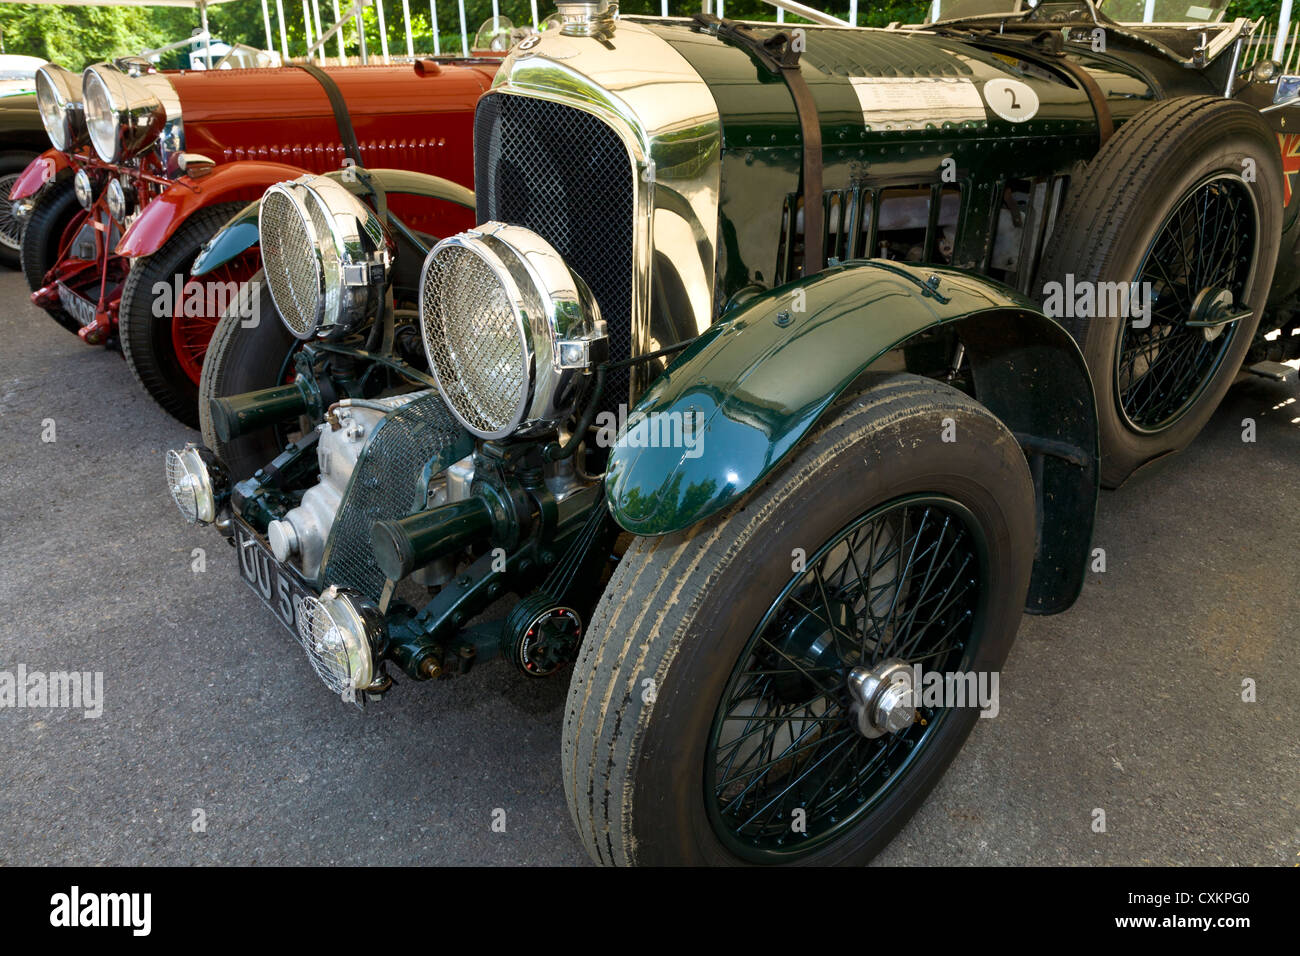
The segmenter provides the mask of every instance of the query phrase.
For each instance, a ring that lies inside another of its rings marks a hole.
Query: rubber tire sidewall
[[[1003,425],[964,395],[960,403],[937,405],[884,421],[856,420],[857,437],[847,442],[838,421],[802,450],[758,496],[699,527],[652,542],[637,538],[603,598],[586,641],[596,641],[600,622],[609,623],[613,606],[628,598],[621,590],[631,564],[663,548],[691,555],[695,565],[669,577],[657,602],[648,594],[633,626],[612,631],[609,639],[634,643],[648,630],[650,654],[629,677],[619,673],[615,693],[626,692],[633,713],[620,717],[622,727],[633,721],[642,734],[632,752],[630,834],[634,859],[596,859],[657,865],[716,865],[745,863],[726,848],[714,832],[703,800],[704,760],[716,709],[743,648],[775,597],[789,581],[791,550],[802,547],[809,555],[858,516],[886,502],[912,494],[947,494],[969,507],[988,535],[989,556],[986,628],[973,668],[996,671],[1004,662],[1020,623],[1033,559],[1035,526],[1032,485],[1022,452]],[[896,834],[940,778],[978,718],[974,709],[953,712],[912,768],[907,781],[886,798],[872,820],[860,822],[848,840],[831,844],[799,861],[805,864],[861,863],[871,858]],[[716,543],[734,537],[742,523],[756,522],[743,547],[728,556],[716,554]],[[684,613],[691,617],[677,650],[651,660],[664,632],[680,631]],[[942,418],[954,415],[960,441],[941,441]],[[658,691],[652,704],[641,701],[642,681],[650,677]],[[796,479],[815,450],[821,464]],[[575,714],[575,687],[571,687],[566,736]],[[685,613],[679,607],[696,599],[695,588],[708,597]],[[935,397],[956,391],[933,382]]]
[[[210,400],[283,384],[280,377],[286,354],[299,343],[284,326],[264,284],[264,273],[260,270],[250,281],[260,284],[260,291],[255,298],[257,309],[256,323],[249,326],[241,315],[232,311],[223,316],[214,332],[204,361],[198,393],[198,408],[204,444],[214,452],[225,467],[233,481],[243,480],[272,460],[283,449],[273,429],[268,428],[224,442],[217,437],[210,412]]]
[[[34,152],[11,151],[0,152],[0,176],[8,175],[16,172],[21,173],[41,154]],[[22,233],[26,230],[24,225],[24,230],[20,230],[18,240],[18,247],[11,249],[0,243],[0,265],[15,269],[21,268]],[[0,202],[10,203],[9,194],[0,195]]]
[[[118,331],[123,353],[135,377],[161,407],[176,419],[191,427],[199,427],[199,388],[181,366],[176,354],[172,330],[174,315],[156,316],[153,311],[155,297],[152,290],[161,281],[175,291],[177,275],[182,277],[181,286],[188,280],[191,267],[201,248],[244,203],[223,203],[200,209],[191,215],[155,253],[134,260],[123,288],[120,306]]]
[[[1275,140],[1263,144],[1243,128],[1224,138],[1220,123],[1197,124],[1164,154],[1154,177],[1160,185],[1142,190],[1124,215],[1133,228],[1120,228],[1102,262],[1068,263],[1040,276],[1045,281],[1061,281],[1065,272],[1073,272],[1076,281],[1131,282],[1158,228],[1187,191],[1216,172],[1241,173],[1244,159],[1255,161],[1257,171],[1254,183],[1249,183],[1259,214],[1260,241],[1248,301],[1256,316],[1238,328],[1212,379],[1176,422],[1154,434],[1135,431],[1126,421],[1115,394],[1116,350],[1121,318],[1096,320],[1069,318],[1061,320],[1079,344],[1092,375],[1097,401],[1102,485],[1115,488],[1140,466],[1186,447],[1205,426],[1232,383],[1248,352],[1269,292],[1280,244],[1282,210],[1281,173]]]
[[[32,294],[43,288],[45,276],[56,265],[60,239],[74,216],[83,210],[76,197],[72,178],[68,177],[47,185],[39,197],[23,230],[20,249],[20,266]],[[59,305],[44,309],[58,324],[74,334],[80,331],[81,326],[74,317]]]

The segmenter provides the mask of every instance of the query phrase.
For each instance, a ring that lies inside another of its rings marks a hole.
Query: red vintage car
[[[372,169],[399,168],[413,185],[392,195],[392,212],[416,234],[444,236],[473,225],[471,140],[474,104],[491,83],[500,59],[483,57],[386,66],[312,67],[161,73],[137,58],[97,64],[79,75],[50,64],[41,69],[37,82],[42,119],[55,147],[31,162],[11,191],[16,214],[23,216],[22,265],[36,304],[89,344],[119,345],[137,378],[166,411],[190,425],[198,424],[197,388],[208,339],[231,294],[261,268],[259,252],[253,247],[196,286],[188,276],[195,256],[221,226],[273,183],[355,165]]]

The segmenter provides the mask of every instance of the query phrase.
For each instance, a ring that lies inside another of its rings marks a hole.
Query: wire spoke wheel
[[[599,863],[656,865],[863,864],[882,849],[923,803],[980,720],[1028,602],[1037,530],[1034,486],[1022,447],[992,411],[953,387],[914,375],[881,373],[864,377],[860,391],[835,408],[761,489],[702,523],[654,537],[635,536],[624,552],[588,625],[569,686],[561,755],[568,805],[588,852]],[[949,417],[964,439],[946,443],[937,424]]]
[[[0,176],[0,246],[15,252],[20,248],[22,225],[12,213],[12,204],[8,198],[21,173],[15,172]]]
[[[710,819],[720,838],[739,855],[754,860],[791,858],[818,848],[856,824],[901,779],[950,711],[946,707],[916,708],[905,729],[869,738],[858,731],[849,684],[849,672],[889,661],[944,672],[962,670],[973,654],[985,569],[985,546],[976,522],[962,505],[946,497],[914,497],[890,502],[857,519],[819,549],[779,595],[748,642],[724,692],[714,720],[705,765],[705,794]]]
[[[246,297],[243,291],[245,285],[261,267],[258,253],[255,249],[244,252],[241,256],[201,277],[188,277],[173,308],[172,325],[172,339],[177,361],[183,371],[197,387],[200,381],[204,357],[218,323],[227,309],[241,304]],[[202,308],[196,308],[194,303],[202,303]]]
[[[1037,275],[1044,298],[1061,283],[1094,295],[1093,307],[1065,309],[1060,322],[1076,340],[1092,375],[1096,397],[1101,485],[1112,489],[1146,466],[1186,448],[1211,419],[1248,357],[1268,299],[1282,246],[1285,180],[1276,135],[1260,112],[1243,102],[1221,96],[1174,96],[1142,107],[1108,139],[1082,172],[1072,180]]]
[[[1177,421],[1196,400],[1215,375],[1233,343],[1238,322],[1210,325],[1204,323],[1242,314],[1245,291],[1255,264],[1259,235],[1259,218],[1251,192],[1239,176],[1219,173],[1188,191],[1161,225],[1138,271],[1137,282],[1153,289],[1149,327],[1139,329],[1125,321],[1117,340],[1115,384],[1117,402],[1131,427],[1144,432],[1159,431]]]

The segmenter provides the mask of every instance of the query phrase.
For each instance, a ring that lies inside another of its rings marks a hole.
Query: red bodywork
[[[48,182],[59,177],[64,171],[71,168],[71,161],[66,154],[51,147],[31,162],[20,175],[11,190],[9,200],[20,200],[34,195]]]
[[[201,155],[217,164],[198,177],[167,178],[154,150],[114,167],[101,162],[87,146],[72,157],[51,149],[25,170],[11,194],[16,200],[32,194],[49,179],[71,174],[83,166],[99,177],[118,176],[134,184],[139,212],[124,231],[108,214],[101,180],[94,209],[79,212],[61,241],[58,259],[32,301],[47,308],[71,292],[84,300],[82,311],[88,315],[93,307],[94,321],[81,330],[81,337],[92,344],[104,342],[116,326],[118,300],[130,259],[155,253],[195,211],[218,203],[251,202],[261,197],[268,186],[306,173],[322,173],[342,167],[345,156],[337,123],[324,89],[311,75],[294,67],[167,74],[181,102],[185,153]],[[439,176],[473,188],[472,115],[479,96],[490,87],[499,61],[484,59],[454,63],[324,68],[343,94],[360,149],[363,165],[376,168],[400,168]],[[389,206],[410,228],[441,237],[473,226],[473,211],[422,197],[394,195]],[[89,222],[96,238],[94,260],[72,257],[73,245]]]

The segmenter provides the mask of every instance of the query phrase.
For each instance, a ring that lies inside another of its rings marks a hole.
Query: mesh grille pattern
[[[341,694],[351,687],[354,682],[351,665],[343,639],[336,624],[326,611],[321,601],[313,597],[298,598],[296,615],[299,640],[315,672],[333,693]]]
[[[475,182],[478,222],[499,221],[528,228],[544,238],[591,288],[608,327],[612,360],[630,357],[633,262],[633,168],[626,149],[615,132],[595,116],[556,102],[495,92],[480,98],[475,121]],[[612,370],[606,382],[606,400],[613,405],[628,399],[628,370]]]
[[[198,504],[196,491],[191,487],[182,483],[188,474],[180,454],[173,449],[167,452],[165,461],[167,486],[176,504],[186,521],[193,523],[197,521]]]
[[[322,584],[354,589],[372,600],[378,600],[386,578],[375,562],[371,544],[371,528],[376,521],[400,519],[424,508],[426,495],[424,465],[454,445],[463,433],[437,393],[431,392],[385,416],[357,463],[330,534],[323,559]]]
[[[424,341],[438,380],[455,411],[473,430],[493,435],[515,425],[527,386],[526,360],[517,319],[501,282],[481,256],[463,247],[449,246],[440,250],[428,266],[421,292],[421,309]]]
[[[288,326],[300,337],[306,337],[314,330],[320,310],[323,282],[317,263],[310,232],[299,208],[288,196],[278,190],[269,192],[262,201],[259,238],[267,282],[276,308]],[[322,228],[321,215],[317,203],[309,203],[317,236],[329,234]]]

